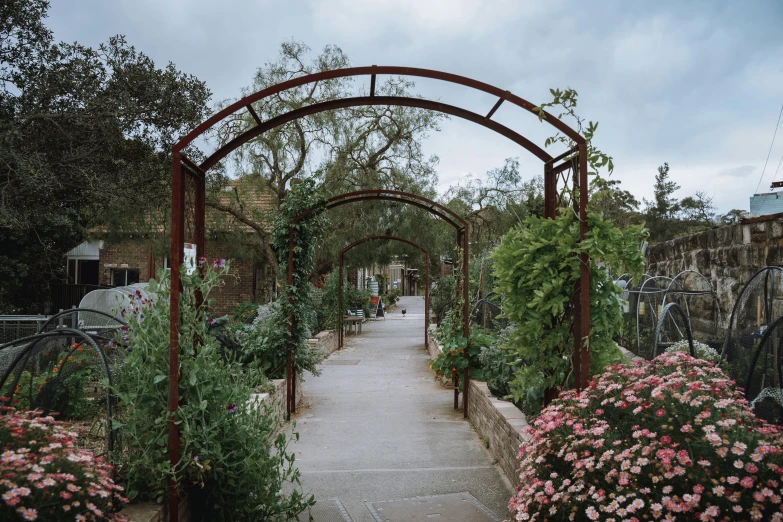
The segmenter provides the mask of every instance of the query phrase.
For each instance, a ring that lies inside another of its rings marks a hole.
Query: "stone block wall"
[[[314,338],[307,340],[311,346],[319,346],[324,350],[326,355],[329,355],[338,349],[338,332],[335,330],[327,330],[318,333]]]
[[[745,283],[759,270],[767,266],[783,266],[783,214],[747,220],[740,224],[722,227],[658,244],[648,248],[648,259],[647,274],[673,277],[683,270],[695,270],[711,278],[719,301],[723,323],[727,327],[733,305]],[[690,310],[695,329],[707,331],[713,327],[716,319],[708,308],[696,306]]]
[[[468,397],[469,421],[483,441],[489,451],[512,484],[516,486],[519,480],[517,472],[518,467],[517,456],[525,437],[522,432],[527,423],[526,417],[513,403],[495,398],[491,393],[485,382],[472,380],[470,384]]]

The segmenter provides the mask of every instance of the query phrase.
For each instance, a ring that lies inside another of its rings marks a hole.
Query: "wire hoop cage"
[[[38,333],[0,346],[0,392],[3,402],[19,410],[41,410],[45,415],[55,414],[61,419],[82,425],[89,437],[103,442],[93,449],[99,455],[113,452],[116,436],[113,421],[113,369],[124,352],[122,345],[114,340],[124,333],[125,323],[105,312],[86,309],[73,309],[55,315],[42,325]]]

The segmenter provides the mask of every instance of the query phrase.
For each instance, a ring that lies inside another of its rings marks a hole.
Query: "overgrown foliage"
[[[524,400],[533,389],[567,388],[571,382],[571,354],[574,348],[573,329],[573,306],[574,288],[580,276],[580,254],[584,252],[590,257],[591,331],[584,341],[591,349],[591,373],[599,373],[604,366],[621,361],[621,355],[612,339],[622,320],[621,289],[614,284],[607,268],[620,273],[641,274],[643,263],[640,245],[646,234],[637,226],[622,231],[598,215],[588,214],[589,231],[584,242],[579,242],[579,224],[572,212],[564,211],[554,219],[529,217],[525,224],[510,231],[493,254],[497,292],[503,296],[503,313],[515,326],[505,347],[512,359],[520,361],[513,380],[510,384],[511,395],[518,401]]]
[[[274,322],[280,330],[280,335],[274,335],[273,342],[277,345],[274,352],[283,353],[291,347],[294,351],[294,359],[296,364],[298,354],[306,353],[308,349],[308,340],[311,335],[310,328],[316,321],[310,297],[311,284],[310,279],[313,272],[317,248],[322,240],[323,232],[327,222],[323,212],[326,200],[322,190],[311,177],[295,183],[288,192],[280,207],[280,211],[275,220],[274,237],[274,244],[281,266],[285,266],[287,271],[290,235],[288,230],[293,230],[293,261],[292,284],[287,284],[280,300],[280,305],[276,310]],[[293,219],[312,209],[308,216],[294,223]],[[293,318],[293,331],[289,333],[287,329],[289,316]],[[302,368],[298,362],[297,372]],[[287,273],[284,280],[288,281]]]
[[[168,478],[172,477],[195,498],[201,500],[203,510],[208,511],[218,520],[267,520],[280,522],[290,520],[313,503],[313,499],[304,497],[299,488],[299,472],[294,466],[294,454],[288,452],[288,441],[284,433],[279,433],[280,422],[268,405],[249,402],[258,378],[256,369],[225,361],[214,338],[208,334],[208,318],[204,307],[196,307],[197,294],[201,294],[209,307],[211,292],[227,269],[207,267],[202,278],[196,273],[189,275],[183,268],[181,277],[179,341],[181,345],[179,391],[180,405],[175,415],[179,429],[179,461],[171,468],[168,458],[168,379],[169,309],[170,281],[168,272],[161,271],[161,280],[150,282],[150,290],[160,298],[147,305],[139,305],[129,315],[129,351],[117,374],[116,387],[124,417],[118,424],[123,445],[117,456],[123,463],[129,499],[164,500]]]

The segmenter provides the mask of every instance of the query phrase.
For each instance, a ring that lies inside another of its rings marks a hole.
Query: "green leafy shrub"
[[[440,314],[450,304],[454,302],[456,295],[456,279],[452,276],[447,276],[439,278],[430,294],[430,309],[432,313]]]
[[[636,274],[641,272],[644,260],[639,247],[646,233],[640,228],[634,227],[621,231],[597,214],[588,214],[589,231],[585,240],[579,242],[579,223],[572,212],[566,211],[554,219],[528,217],[522,225],[508,232],[493,254],[497,291],[503,296],[503,315],[516,324],[505,346],[510,358],[519,362],[509,388],[515,401],[524,401],[532,390],[567,388],[571,380],[571,355],[573,351],[573,298],[575,285],[580,275],[580,252],[590,256],[591,328],[588,339],[591,355],[591,374],[597,374],[607,365],[623,362],[624,358],[612,339],[622,324],[622,290],[615,285],[606,268],[595,263],[599,260],[617,272]]]
[[[483,369],[484,378],[490,391],[496,396],[500,398],[505,398],[511,394],[509,383],[514,379],[514,374],[518,366],[515,360],[510,357],[508,352],[502,347],[507,341],[511,326],[502,331],[499,337],[490,345],[482,348],[479,357],[479,361]]]
[[[401,292],[398,288],[394,288],[387,292],[386,297],[386,301],[388,305],[395,305],[399,300],[401,296]]]
[[[246,368],[257,369],[270,379],[282,378],[285,373],[288,346],[285,342],[288,334],[287,327],[287,317],[283,317],[283,306],[279,300],[269,305],[264,315],[260,315],[250,324],[236,324],[229,329],[238,348],[234,359]],[[318,348],[308,345],[294,353],[294,365],[298,372],[307,371],[317,376],[320,372],[317,366],[324,358],[324,351]]]
[[[452,311],[432,334],[442,349],[442,353],[431,361],[430,369],[436,372],[436,377],[444,376],[448,378],[458,377],[459,383],[459,389],[462,390],[461,376],[467,366],[469,378],[477,380],[484,380],[484,373],[479,357],[482,351],[493,344],[496,339],[479,328],[470,328],[470,338],[466,339],[463,332],[463,325],[456,312]]]
[[[208,320],[204,307],[196,307],[196,295],[201,292],[208,307],[211,301],[210,292],[229,268],[221,269],[206,268],[203,281],[197,274],[187,275],[185,269],[181,271],[180,318],[179,338],[181,346],[179,392],[181,404],[176,413],[179,430],[179,460],[172,470],[168,458],[168,366],[170,281],[168,272],[161,272],[161,281],[150,281],[150,290],[161,298],[136,311],[130,320],[128,333],[130,349],[117,373],[116,389],[124,415],[118,425],[124,448],[118,452],[127,480],[128,497],[160,502],[164,499],[168,477],[173,476],[182,487],[191,489],[192,498],[203,500],[205,508],[219,520],[290,520],[313,503],[295,487],[283,492],[287,484],[299,485],[299,472],[294,467],[294,455],[288,452],[286,435],[279,433],[279,421],[266,406],[249,406],[258,370],[225,360],[214,338],[207,334]]]
[[[91,451],[75,448],[76,434],[70,431],[67,425],[48,417],[42,417],[39,412],[16,412],[14,408],[2,406],[0,410],[0,488],[0,520],[7,521],[39,520],[52,521],[92,520],[101,521],[121,521],[126,519],[115,514],[127,500],[120,495],[123,488],[114,483],[111,476],[111,467],[103,459],[94,457]]]
[[[230,314],[233,320],[240,323],[244,322],[250,318],[254,314],[258,312],[259,306],[258,304],[251,302],[243,302],[235,305]]]

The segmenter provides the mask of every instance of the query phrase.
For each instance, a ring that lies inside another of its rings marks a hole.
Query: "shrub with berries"
[[[553,401],[527,429],[528,441],[520,450],[520,488],[508,505],[518,520],[637,522],[649,520],[752,521],[783,521],[783,436],[778,428],[757,420],[733,382],[713,364],[676,351],[659,356],[656,360],[609,367],[582,392],[570,391]]]
[[[68,430],[66,425],[54,420],[51,416],[43,417],[37,412],[17,412],[11,407],[0,407],[0,520],[7,521],[102,521],[116,521],[127,520],[114,513],[128,500],[120,496],[122,488],[114,483],[110,476],[111,466],[87,450],[77,449],[74,444],[76,434]]]

